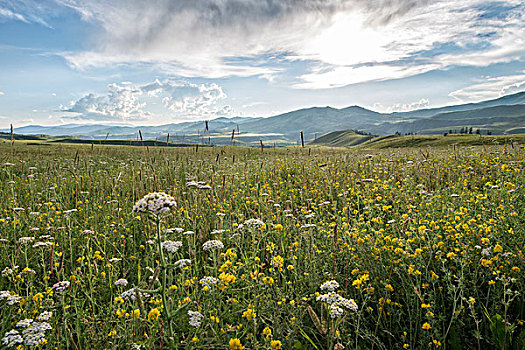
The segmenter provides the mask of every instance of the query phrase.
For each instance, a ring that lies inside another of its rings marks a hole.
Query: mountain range
[[[496,134],[525,132],[525,91],[495,99],[474,103],[393,113],[380,113],[358,106],[351,106],[346,108],[316,107],[301,109],[266,118],[251,118],[243,117],[227,118],[223,117],[210,120],[206,131],[204,121],[194,121],[153,126],[136,126],[93,124],[68,124],[56,126],[46,126],[32,125],[15,128],[16,134],[43,134],[56,137],[62,136],[97,139],[137,139],[140,131],[144,139],[165,141],[169,132],[171,142],[229,144],[233,133],[237,144],[258,144],[260,140],[281,145],[299,142],[300,131],[303,131],[307,142],[317,137],[334,131],[351,129],[377,135],[385,135],[397,133],[439,134],[466,127],[485,133],[489,132]]]

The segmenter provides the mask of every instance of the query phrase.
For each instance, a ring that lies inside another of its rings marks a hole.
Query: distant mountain
[[[480,129],[484,132],[490,131],[495,134],[524,132],[525,128],[525,91],[482,102],[396,113],[379,113],[356,105],[340,109],[329,107],[319,107],[305,108],[266,118],[255,118],[239,117],[229,118],[221,117],[208,121],[209,130],[205,131],[205,121],[192,121],[154,126],[142,126],[91,124],[69,124],[57,126],[46,126],[30,125],[14,129],[17,134],[43,134],[57,137],[61,136],[98,139],[117,139],[132,140],[137,139],[139,129],[144,139],[164,141],[169,133],[171,142],[208,142],[216,144],[230,144],[232,131],[235,130],[235,141],[239,144],[258,144],[260,140],[281,145],[299,142],[300,131],[303,131],[307,142],[328,133],[338,130],[359,130],[365,133],[384,135],[397,133],[441,133],[464,127]],[[351,136],[345,133],[344,137]]]
[[[472,110],[481,109],[489,107],[507,105],[512,105],[525,104],[525,91],[510,95],[506,95],[496,99],[484,101],[476,103],[472,103],[448,106],[436,108],[422,109],[406,112],[398,112],[390,114],[395,115],[401,118],[405,117],[414,118],[422,118],[432,116],[441,113]]]

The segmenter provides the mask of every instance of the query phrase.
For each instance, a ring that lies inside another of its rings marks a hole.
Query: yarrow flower
[[[162,248],[170,253],[176,253],[181,246],[182,248],[182,242],[178,241],[170,241],[168,240],[163,242],[162,241],[161,246]]]
[[[148,194],[134,204],[132,212],[152,213],[156,215],[163,214],[167,213],[172,207],[176,207],[176,202],[174,198],[170,196],[163,192],[154,192]]]
[[[135,301],[136,299],[136,292],[134,288],[133,288],[126,291],[121,294],[121,297],[126,300],[130,300]],[[138,292],[141,298],[148,298],[150,295],[147,293]]]
[[[183,259],[176,261],[174,264],[176,268],[182,268],[191,264],[191,260],[189,259]]]
[[[327,281],[323,283],[320,287],[321,290],[327,290],[331,292],[332,292],[339,288],[340,286],[337,281],[333,280],[329,281]]]
[[[120,279],[116,281],[113,283],[117,286],[126,286],[128,285],[128,281],[125,279]]]
[[[329,305],[329,314],[331,318],[337,318],[342,316],[344,312],[344,308],[348,309],[354,312],[358,311],[358,307],[353,299],[347,299],[338,294],[333,290],[339,288],[339,284],[334,280],[328,281],[322,284],[320,288],[323,290],[329,290],[329,293],[320,295],[316,298],[316,301],[324,302]]]
[[[188,311],[189,319],[189,325],[196,328],[200,327],[201,323],[201,322],[204,317],[200,312],[196,311],[190,311],[192,310]]]
[[[68,281],[63,281],[55,283],[52,287],[52,289],[57,292],[62,292],[70,286],[70,282]]]
[[[4,337],[2,339],[2,344],[3,344],[7,347],[14,347],[18,344],[19,344],[23,343],[23,339],[20,335],[18,331],[13,329],[5,333]]]
[[[224,248],[224,244],[221,241],[217,240],[210,240],[206,242],[205,242],[202,247],[203,247],[203,250],[206,251],[214,249],[220,249]]]
[[[209,288],[210,288],[214,285],[217,284],[218,280],[219,279],[209,276],[205,276],[207,277],[203,277],[200,281],[201,284]]]

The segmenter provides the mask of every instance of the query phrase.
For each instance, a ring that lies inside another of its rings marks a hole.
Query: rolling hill
[[[74,137],[90,139],[104,139],[137,140],[139,129],[144,139],[165,141],[169,133],[172,142],[189,143],[202,143],[227,144],[231,143],[231,134],[234,129],[236,143],[248,145],[258,145],[260,140],[266,143],[274,143],[278,145],[295,144],[299,141],[300,130],[304,132],[306,141],[310,141],[322,135],[338,130],[359,130],[365,133],[384,135],[399,133],[439,134],[463,127],[478,129],[483,133],[490,131],[494,134],[525,132],[525,92],[504,96],[497,99],[473,103],[418,110],[400,113],[380,113],[358,106],[351,106],[346,108],[316,107],[301,109],[266,118],[251,118],[243,117],[227,118],[221,117],[209,121],[209,130],[205,131],[205,121],[193,121],[155,126],[144,126],[93,124],[70,124],[55,126],[46,126],[32,125],[16,128],[16,134],[43,134],[51,136]],[[341,138],[354,136],[347,134],[340,134]]]

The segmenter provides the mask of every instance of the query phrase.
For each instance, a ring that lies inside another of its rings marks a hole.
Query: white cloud
[[[9,19],[17,20],[25,22],[28,22],[24,16],[18,13],[16,13],[8,9],[4,8],[0,8],[0,18],[3,17]]]
[[[4,95],[4,92],[0,91],[0,96]]]
[[[483,66],[525,58],[525,3],[521,0],[504,0],[493,2],[482,0],[286,0],[158,0],[153,3],[141,0],[55,0],[60,4],[78,12],[82,19],[100,27],[92,41],[97,43],[87,51],[62,53],[71,66],[79,69],[124,64],[151,64],[162,72],[180,76],[216,78],[230,76],[259,76],[271,81],[292,81],[296,88],[315,89],[337,87],[369,81],[401,78],[458,65]],[[305,71],[298,73],[286,63],[298,60],[305,61],[308,65]],[[17,11],[27,17],[36,13]],[[275,75],[281,75],[288,79],[275,80]],[[298,80],[286,75],[298,74]]]
[[[218,105],[219,101],[227,97],[220,86],[214,83],[208,84],[196,84],[185,81],[157,80],[143,85],[135,85],[129,82],[109,84],[108,93],[104,95],[98,95],[90,93],[73,102],[67,107],[61,106],[60,111],[76,113],[68,118],[110,121],[130,121],[147,120],[157,116],[147,105],[153,106],[160,102],[165,109],[159,112],[167,114],[176,119],[202,119],[212,116],[230,115],[233,111],[229,105]]]
[[[398,103],[390,106],[385,109],[385,112],[389,113],[396,112],[404,112],[421,109],[426,108],[428,108],[430,104],[429,99],[423,98],[418,101],[409,103]]]
[[[462,102],[476,102],[500,97],[504,95],[525,91],[525,71],[521,71],[522,74],[484,78],[483,82],[469,86],[452,92],[448,95]]]

